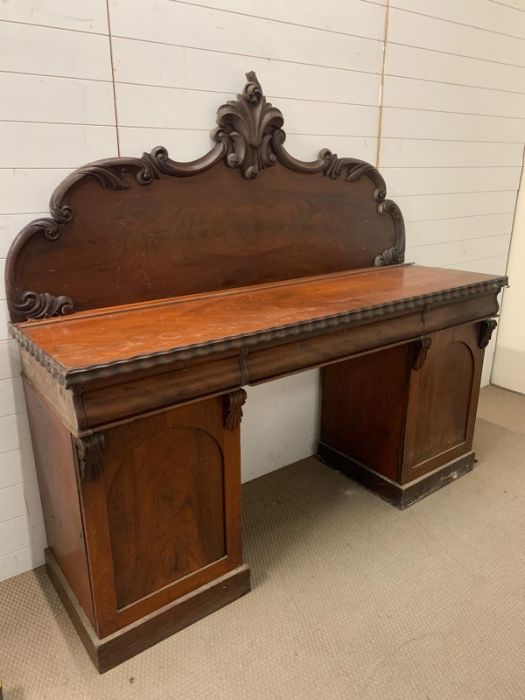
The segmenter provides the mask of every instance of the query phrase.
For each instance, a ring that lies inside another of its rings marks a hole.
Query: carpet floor
[[[42,568],[0,583],[0,668],[5,700],[154,700],[159,699],[362,700],[525,699],[525,397],[491,387],[482,391],[475,443],[479,461],[473,472],[402,512],[310,457],[244,485],[245,560],[252,568],[253,592],[101,676],[96,672]]]

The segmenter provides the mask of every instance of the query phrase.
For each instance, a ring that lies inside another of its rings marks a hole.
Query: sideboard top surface
[[[341,273],[187,296],[82,312],[65,317],[20,323],[13,326],[13,334],[22,345],[46,357],[65,374],[70,371],[124,364],[148,357],[154,358],[172,354],[184,359],[204,356],[218,350],[240,349],[264,342],[278,342],[289,337],[299,337],[301,333],[328,332],[333,328],[371,321],[437,304],[449,303],[473,296],[494,293],[506,283],[506,278],[476,273],[411,265]]]

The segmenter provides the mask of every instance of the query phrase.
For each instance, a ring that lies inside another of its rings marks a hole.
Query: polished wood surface
[[[252,343],[258,339],[263,343],[271,333],[277,338],[279,331],[284,331],[280,338],[300,333],[302,326],[308,333],[317,321],[321,330],[327,329],[333,319],[334,326],[364,321],[362,316],[352,319],[351,313],[370,310],[370,317],[394,315],[408,309],[442,303],[446,292],[452,299],[456,290],[458,294],[483,293],[487,283],[503,284],[502,277],[459,271],[410,265],[331,275],[315,279],[307,278],[279,284],[260,285],[252,288],[242,288],[224,293],[212,293],[77,314],[69,317],[17,324],[18,332],[66,370],[130,361],[135,358],[166,353],[198,346],[200,356],[212,351],[217,344],[235,338]],[[395,307],[395,302],[407,302],[400,308]]]
[[[473,323],[478,330],[480,344],[485,336],[485,319],[498,312],[497,289],[487,294],[454,297],[439,305],[411,305],[400,315],[392,315],[378,306],[379,315],[375,317],[363,312],[361,323],[325,328],[320,335],[319,330],[297,334],[292,327],[290,335],[252,346],[236,346],[205,356],[193,352],[188,356],[158,355],[90,369],[71,370],[62,375],[49,357],[35,348],[22,348],[21,355],[24,374],[50,401],[74,435],[80,435],[90,430],[100,429],[109,424],[130,420],[135,416],[213,395],[235,390],[241,386],[270,380],[290,373],[322,366],[361,355],[373,353],[403,343],[415,341],[429,333],[466,323]]]

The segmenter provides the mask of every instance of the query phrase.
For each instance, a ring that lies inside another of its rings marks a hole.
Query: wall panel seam
[[[513,218],[511,228],[510,239],[508,248],[507,252],[506,269],[506,274],[508,274],[508,268],[509,264],[510,252],[512,244],[512,239],[514,235],[516,220],[516,213],[518,202],[518,198],[516,198],[513,214]],[[518,192],[520,191],[522,186],[525,186],[524,177],[525,153],[525,142],[524,144],[522,154],[522,161],[520,179],[519,185],[517,191]]]
[[[508,115],[488,114],[482,113],[464,112],[431,108],[417,107],[383,104],[384,108],[413,111],[431,112],[441,114],[448,114],[466,116],[483,117],[489,119],[504,119],[524,121],[525,117],[512,116]]]
[[[411,9],[399,7],[395,5],[391,5],[391,7],[399,12],[403,12],[420,16],[435,20],[441,22],[445,22],[470,29],[472,29],[502,36],[508,38],[525,41],[525,37],[510,34],[503,32],[490,29],[478,25],[468,24],[447,18],[428,14]]]
[[[473,218],[483,216],[493,216],[503,214],[512,214],[514,210],[509,210],[502,212],[490,212],[483,214],[473,214],[450,217],[443,217],[438,219],[434,218],[428,219],[405,219],[405,223],[413,223],[411,224],[420,223],[437,223],[442,221],[459,220],[457,219]]]
[[[9,523],[19,519],[29,520],[27,512],[20,515],[0,521],[0,526],[6,523]],[[17,484],[13,484],[12,486],[23,486],[23,482],[18,482]],[[11,487],[7,487],[5,488],[9,488]],[[2,490],[1,488],[0,491]]]
[[[98,78],[77,76],[73,75],[61,75],[46,73],[41,73],[30,71],[18,71],[6,69],[0,69],[0,74],[13,75],[18,75],[49,78],[62,80],[74,80],[97,83],[112,83],[112,80]],[[106,34],[101,36],[107,36]]]
[[[452,239],[445,241],[435,241],[430,243],[410,245],[410,249],[413,250],[426,247],[440,245],[453,245],[459,243],[467,243],[479,240],[483,240],[499,238],[506,238],[511,235],[509,230],[509,233],[499,234],[489,234],[485,236],[480,236],[472,238],[462,238]]]
[[[443,267],[447,268],[456,265],[461,265],[479,262],[482,262],[488,260],[494,260],[508,257],[505,255],[498,255],[496,256],[492,256],[474,259],[462,260],[445,264]]]
[[[422,141],[426,141],[450,143],[472,143],[487,144],[510,145],[523,145],[523,141],[507,141],[485,140],[459,139],[451,139],[426,137],[404,136],[390,136],[382,135],[382,140],[388,139],[395,140]]]
[[[514,170],[518,169],[522,170],[520,164],[510,165],[496,165],[488,164],[486,165],[440,165],[436,166],[430,165],[415,165],[407,166],[391,165],[382,167],[382,172],[392,170],[406,170],[415,169],[438,170],[458,169],[471,170],[483,170],[499,168],[502,169],[510,169]]]
[[[227,51],[183,44],[143,38],[112,34],[113,39],[126,40],[185,49],[200,51],[211,53],[219,53],[223,55],[258,59],[260,60],[278,62],[321,68],[373,75],[381,75],[380,71],[370,71],[361,69],[339,66],[335,66],[328,64],[320,64],[276,57],[269,57],[265,55],[249,54],[242,52]]]
[[[516,64],[490,59],[449,51],[440,50],[418,45],[406,44],[406,43],[389,40],[390,44],[418,50],[444,55],[454,56],[480,62],[506,66],[516,68],[525,69],[525,64]]]
[[[18,20],[0,19],[0,24],[11,24],[46,29],[84,34],[90,36],[98,36],[103,37],[108,35],[106,33],[97,31],[91,31],[83,29],[78,29],[70,27],[62,27],[54,25],[41,24],[41,23],[26,22]]]
[[[251,14],[229,9],[210,6],[190,2],[186,0],[170,0],[173,4],[186,5],[219,13],[228,14],[281,24],[318,31],[354,38],[370,41],[378,43],[383,40],[363,35],[346,32],[310,25],[279,19],[272,17]]]
[[[475,90],[489,90],[495,92],[501,92],[520,96],[525,95],[525,91],[516,91],[482,85],[469,85],[467,84],[419,77],[415,77],[407,75],[402,75],[394,73],[385,72],[386,76],[398,79],[408,80],[417,82],[432,83],[443,85],[447,85],[465,88]]]
[[[118,125],[120,129],[165,130],[167,131],[171,130],[175,131],[192,132],[209,133],[210,129],[202,128],[175,127],[167,126],[136,125],[130,124],[121,124]],[[376,139],[377,137],[376,133],[372,134],[354,134],[350,133],[340,134],[331,134],[311,132],[297,132],[286,130],[287,135],[306,136],[312,136],[324,138],[338,138],[342,137],[361,138],[361,139],[370,138]],[[502,142],[507,144],[513,142]]]
[[[525,12],[525,9],[519,8],[513,5],[509,5],[508,3],[503,2],[500,0],[486,0],[489,2],[514,10],[521,12]]]
[[[15,124],[28,124],[51,125],[56,125],[78,127],[112,128],[116,125],[109,123],[100,123],[78,122],[72,122],[68,121],[66,122],[51,120],[34,120],[12,119],[0,119],[0,123]]]
[[[111,74],[111,78],[113,97],[114,117],[115,121],[114,128],[115,128],[117,152],[117,156],[121,156],[120,141],[118,111],[115,78],[115,73],[113,49],[111,30],[111,21],[109,4],[109,0],[106,0],[106,5],[108,29],[108,37],[110,58]]]
[[[512,192],[516,193],[518,190],[515,188],[505,189],[500,189],[480,190],[466,191],[440,192],[409,193],[403,194],[398,194],[394,197],[402,197],[406,198],[411,197],[423,197],[446,196],[466,195],[475,194],[483,194],[507,192]]]
[[[158,89],[184,91],[198,93],[210,94],[223,96],[224,99],[231,99],[231,94],[223,90],[214,90],[199,88],[186,87],[174,85],[164,85],[153,83],[145,83],[129,81],[118,80],[114,81],[116,85],[125,85]],[[342,101],[343,100],[331,100],[315,98],[308,98],[294,97],[279,95],[265,94],[267,100],[283,100],[313,103],[328,104],[335,104],[365,107],[378,108],[377,104]]]

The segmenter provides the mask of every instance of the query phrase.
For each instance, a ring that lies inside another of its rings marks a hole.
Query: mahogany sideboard
[[[404,264],[405,235],[401,211],[386,195],[384,179],[372,165],[323,150],[313,162],[298,161],[284,148],[283,114],[267,102],[255,75],[249,72],[243,94],[219,108],[211,152],[192,163],[176,163],[161,146],[139,158],[116,158],[94,162],[71,173],[51,196],[50,217],[30,222],[13,243],[5,269],[12,335],[19,341],[29,419],[48,539],[47,570],[100,673],[247,592],[251,583],[241,550],[240,426],[246,386],[315,367],[322,367],[323,395],[319,457],[402,508],[467,472],[474,464],[472,441],[484,349],[494,328],[503,277]]]

